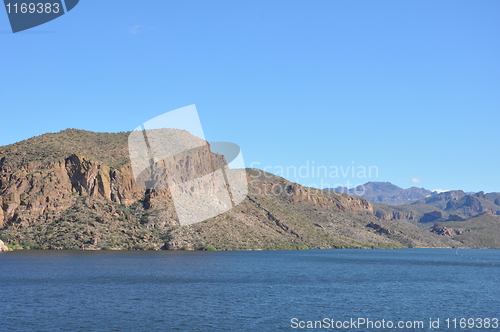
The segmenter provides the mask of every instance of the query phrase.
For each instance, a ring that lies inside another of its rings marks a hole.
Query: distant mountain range
[[[366,184],[358,186],[354,188],[341,187],[333,188],[327,188],[330,190],[364,198],[372,202],[384,203],[394,205],[406,204],[412,201],[423,199],[429,196],[438,194],[438,192],[422,188],[413,187],[406,189],[401,188],[389,182],[367,182]]]
[[[500,193],[466,192],[459,190],[453,190],[441,192],[431,191],[424,188],[415,188],[403,189],[389,182],[370,182],[351,189],[343,187],[334,188],[329,190],[346,193],[367,199],[373,203],[375,216],[383,220],[391,220],[408,221],[420,228],[427,229],[434,233],[454,238],[460,241],[473,241],[483,247],[494,247],[500,245]]]
[[[500,248],[500,193],[491,193],[485,194],[481,192],[468,194],[460,190],[454,190],[441,193],[403,205],[390,205],[379,203],[373,203],[375,216],[383,220],[395,220],[408,221],[420,228],[427,229],[433,233],[452,238],[460,242],[465,243],[472,247],[487,248]]]
[[[424,205],[436,207],[441,215],[439,218],[433,218],[429,215],[419,222],[429,222],[446,217],[453,221],[461,221],[484,212],[490,212],[496,215],[500,215],[500,193],[466,192],[459,190],[453,190],[440,192],[432,191],[422,188],[413,187],[406,189],[401,188],[389,182],[370,182],[353,188],[340,187],[328,189],[341,193],[345,193],[351,195],[363,198],[375,203],[384,203],[389,205],[404,206],[410,210],[411,205],[415,206],[417,205],[422,206]],[[438,212],[433,214],[437,216]]]
[[[463,221],[481,214],[500,215],[500,193],[493,193],[485,194],[481,192],[473,194],[468,194],[460,190],[453,190],[434,195],[426,198],[414,201],[408,204],[393,206],[377,203],[373,203],[377,208],[376,214],[383,219],[406,219],[415,221],[426,224],[434,222],[455,221]],[[392,217],[387,215],[387,212],[392,213]]]

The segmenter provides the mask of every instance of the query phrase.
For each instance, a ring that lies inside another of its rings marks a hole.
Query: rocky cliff
[[[113,169],[87,157],[73,154],[61,161],[51,162],[44,164],[40,162],[31,162],[19,168],[13,168],[3,164],[0,168],[0,181],[1,199],[0,226],[9,225],[13,227],[26,227],[33,223],[42,216],[50,214],[57,214],[67,209],[75,203],[76,196],[88,196],[127,205],[137,201],[144,195],[143,190],[136,185],[129,165],[125,165],[117,169]]]

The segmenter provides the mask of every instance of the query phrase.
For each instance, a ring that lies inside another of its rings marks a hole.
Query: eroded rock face
[[[44,165],[37,163],[31,163],[16,170],[0,169],[0,228],[8,223],[17,224],[18,227],[26,227],[39,216],[53,211],[60,212],[70,207],[74,202],[76,196],[89,196],[108,200],[127,205],[131,204],[143,196],[144,190],[136,186],[129,164],[117,169],[112,169],[106,166],[79,155],[73,155],[63,161],[55,162]]]
[[[71,185],[72,192],[76,192],[80,195],[106,199],[122,204],[129,205],[141,197],[144,192],[143,188],[138,187],[134,179],[130,165],[127,164],[118,169],[112,169],[107,166],[78,155],[73,155],[65,160],[65,165],[66,173]]]
[[[51,163],[45,167],[35,163],[31,163],[19,169],[1,169],[0,176],[3,218],[0,221],[0,225],[16,221],[24,226],[36,217],[52,210],[63,210],[71,205],[71,186],[68,181],[66,172],[63,161],[56,163]]]

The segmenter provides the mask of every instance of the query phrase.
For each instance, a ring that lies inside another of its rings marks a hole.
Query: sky
[[[130,131],[145,122],[168,111],[195,104],[207,140],[233,142],[241,147],[246,166],[264,169],[305,185],[316,187],[354,186],[371,181],[388,181],[404,188],[415,186],[430,189],[500,192],[498,125],[500,118],[500,1],[482,1],[292,1],[223,1],[117,0],[111,1],[82,0],[72,11],[52,21],[26,31],[12,34],[6,11],[0,10],[0,42],[2,66],[0,85],[0,145],[6,145],[46,133],[72,128],[101,132]]]

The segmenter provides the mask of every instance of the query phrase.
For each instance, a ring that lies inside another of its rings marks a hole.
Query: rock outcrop
[[[2,240],[0,240],[0,251],[9,251],[10,249],[6,246]]]
[[[371,222],[365,226],[368,227],[375,229],[375,230],[385,234],[392,235],[396,234],[397,233],[395,230],[385,227],[382,225],[372,222]]]
[[[447,227],[441,227],[436,225],[435,224],[431,230],[431,232],[443,236],[447,236],[452,237],[457,235],[461,235],[466,230],[462,229],[455,229]]]

